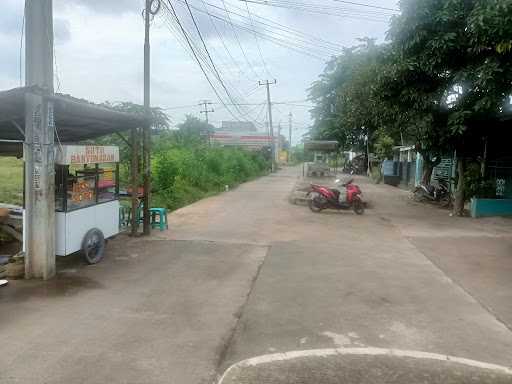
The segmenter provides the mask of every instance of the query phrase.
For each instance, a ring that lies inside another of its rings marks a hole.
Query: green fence
[[[492,179],[496,181],[496,195],[501,198],[512,198],[512,158],[507,158],[505,159],[496,160],[488,162],[487,172],[487,176]]]

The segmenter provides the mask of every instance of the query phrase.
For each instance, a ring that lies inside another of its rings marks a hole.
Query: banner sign
[[[119,148],[115,146],[74,145],[67,145],[59,146],[55,146],[56,158],[56,164],[64,165],[106,163],[115,163],[119,162]]]

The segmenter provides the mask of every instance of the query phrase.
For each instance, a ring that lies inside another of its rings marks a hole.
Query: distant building
[[[222,125],[219,131],[226,132],[234,132],[241,133],[256,132],[258,131],[254,123],[252,122],[246,121],[248,122],[242,121],[222,121]]]
[[[265,134],[258,133],[257,131],[251,132],[243,132],[216,130],[214,134],[210,138],[212,144],[220,146],[231,146],[242,147],[253,150],[260,150],[266,147],[270,147],[272,141],[271,137]]]

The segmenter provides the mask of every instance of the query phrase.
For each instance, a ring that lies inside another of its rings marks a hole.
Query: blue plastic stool
[[[154,228],[159,227],[160,231],[165,231],[163,230],[168,229],[167,210],[164,208],[152,208],[148,211],[150,211],[151,223],[151,227]],[[157,214],[158,216],[158,222],[156,219]]]

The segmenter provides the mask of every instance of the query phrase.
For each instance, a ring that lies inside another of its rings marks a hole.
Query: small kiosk
[[[314,161],[306,163],[302,173],[310,177],[322,177],[331,175],[331,168],[329,162],[331,156],[330,155],[334,153],[335,163],[336,161],[334,173],[335,175],[337,172],[337,154],[339,147],[339,143],[336,141],[306,141],[304,145],[305,151],[313,152],[314,157]]]
[[[57,256],[65,256],[82,250],[87,262],[91,264],[99,262],[103,257],[106,239],[119,234],[119,148],[114,146],[76,145],[64,145],[55,147],[55,208],[56,212],[55,225],[55,248]]]

